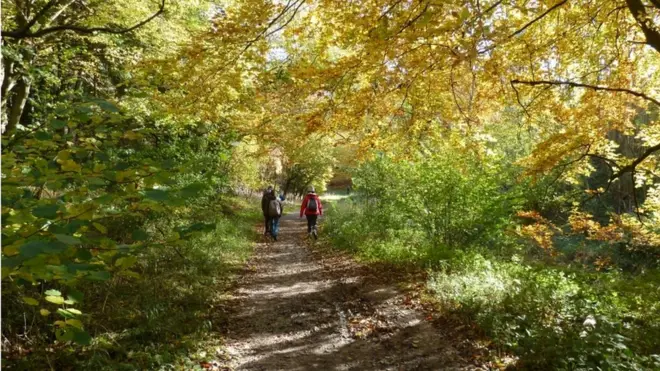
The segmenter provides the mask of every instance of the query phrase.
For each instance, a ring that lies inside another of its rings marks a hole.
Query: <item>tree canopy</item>
[[[443,203],[427,210],[426,233],[442,235],[446,245],[480,242],[483,230],[504,228],[512,219],[498,219],[474,230],[471,223],[497,210],[519,217],[518,233],[551,252],[554,236],[565,227],[594,241],[625,245],[657,257],[660,238],[660,3],[656,0],[375,0],[353,1],[319,0],[160,0],[138,2],[118,0],[2,0],[2,253],[3,305],[6,291],[21,305],[39,306],[44,317],[59,313],[54,323],[59,342],[90,343],[78,309],[82,285],[116,278],[139,279],[134,268],[145,250],[178,247],[214,226],[198,219],[172,226],[170,216],[184,214],[226,194],[251,192],[273,182],[286,193],[301,194],[312,184],[323,190],[337,168],[344,173],[353,171],[368,196],[403,194],[390,210],[405,210],[426,197]],[[454,209],[460,202],[480,204],[476,209]]]

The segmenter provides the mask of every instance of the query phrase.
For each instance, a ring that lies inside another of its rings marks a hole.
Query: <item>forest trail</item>
[[[426,321],[422,313],[405,304],[405,295],[393,284],[386,284],[365,273],[361,266],[349,259],[324,261],[304,243],[306,222],[293,213],[282,217],[279,242],[258,242],[254,255],[238,283],[234,308],[228,331],[227,351],[229,360],[226,368],[235,370],[480,370],[461,357],[455,339],[443,338],[443,331]]]

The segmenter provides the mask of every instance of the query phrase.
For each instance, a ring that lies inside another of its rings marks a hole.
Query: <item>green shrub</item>
[[[395,264],[413,264],[432,270],[429,286],[445,310],[457,313],[469,321],[476,322],[491,339],[496,348],[515,354],[519,359],[517,365],[523,369],[608,370],[643,370],[660,368],[660,271],[652,268],[631,272],[612,268],[599,271],[590,266],[566,264],[571,251],[605,248],[594,244],[577,247],[575,239],[563,238],[557,250],[565,255],[563,259],[536,259],[539,253],[529,254],[529,247],[507,232],[515,222],[512,217],[517,207],[515,190],[505,191],[495,186],[499,180],[479,173],[441,176],[444,168],[456,165],[445,160],[435,164],[396,163],[384,157],[362,168],[356,181],[359,193],[351,199],[339,202],[329,213],[324,227],[334,246],[346,249],[369,261],[380,261]],[[451,224],[444,221],[445,215],[442,205],[452,197]],[[458,190],[460,197],[453,196],[449,189]],[[446,239],[446,235],[457,237],[454,241]]]

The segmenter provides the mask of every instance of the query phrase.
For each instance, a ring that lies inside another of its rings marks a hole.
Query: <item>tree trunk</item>
[[[14,74],[14,62],[8,61],[3,57],[2,64],[2,85],[0,94],[1,98],[0,109],[4,110],[4,109],[9,97],[9,93],[14,87],[16,83],[16,77]]]
[[[31,89],[31,83],[26,77],[22,77],[17,83],[15,89],[15,95],[13,98],[13,103],[10,109],[7,123],[4,129],[3,134],[10,136],[13,134],[22,115]]]

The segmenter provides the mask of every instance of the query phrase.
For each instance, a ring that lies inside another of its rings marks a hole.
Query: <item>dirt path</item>
[[[264,242],[259,244],[246,272],[240,279],[235,308],[228,335],[229,368],[240,370],[464,370],[477,369],[462,358],[450,339],[443,338],[441,330],[432,326],[421,313],[404,305],[404,295],[392,284],[385,284],[363,273],[358,265],[349,261],[326,264],[312,253],[304,242],[306,225],[293,214],[282,218],[279,242]]]

